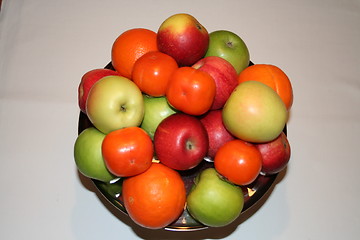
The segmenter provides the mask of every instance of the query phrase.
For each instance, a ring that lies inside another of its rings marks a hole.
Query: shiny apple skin
[[[157,37],[158,49],[162,52],[167,54],[173,57],[177,62],[179,66],[190,66],[200,59],[204,56],[208,48],[209,42],[209,36],[208,32],[205,27],[200,24],[197,19],[192,16],[188,14],[175,14],[166,19],[160,26],[157,33]]]
[[[111,180],[117,178],[107,168],[103,158],[101,148],[103,139],[105,138],[105,134],[93,127],[88,128],[83,130],[78,136],[75,142],[74,147],[74,156],[75,162],[79,171],[85,176],[94,179],[105,182],[109,182]]]
[[[152,140],[154,137],[154,135],[157,128],[161,121],[165,119],[167,117],[175,113],[176,113],[175,109],[171,107],[167,101],[166,97],[162,96],[163,97],[152,97],[145,95],[144,96],[145,111],[143,120],[140,126],[142,128],[148,133]]]
[[[194,185],[187,198],[187,209],[192,216],[204,225],[212,227],[221,227],[229,224],[239,217],[244,205],[244,198],[243,193],[240,187],[230,183],[221,177],[214,168],[209,168],[202,171],[196,178]]]
[[[265,143],[255,145],[259,150],[262,156],[263,161],[262,166],[261,174],[265,175],[269,175],[278,173],[284,169],[287,165],[290,159],[291,155],[291,148],[288,140],[286,135],[282,132],[275,140]]]
[[[257,81],[248,81],[238,85],[230,96],[225,105],[222,112],[224,125],[229,132],[236,137],[242,140],[254,143],[262,143],[271,141],[278,137],[283,130],[288,119],[288,112],[285,105],[277,93],[273,89],[266,85]]]
[[[219,109],[218,110],[214,110],[210,111],[201,117],[200,120],[203,124],[206,130],[207,130],[209,141],[209,148],[207,156],[210,160],[214,159],[216,153],[221,146],[227,142],[233,140],[234,138],[225,127],[222,120],[222,111],[223,110]]]
[[[204,57],[211,56],[216,56],[221,57],[228,61],[233,65],[235,69],[238,74],[249,65],[250,59],[250,55],[247,46],[240,36],[230,31],[224,30],[219,30],[210,33],[209,36],[210,40],[209,41],[209,46],[207,51]]]
[[[192,67],[206,72],[214,79],[216,87],[216,92],[215,97],[210,110],[216,110],[222,108],[232,92],[238,84],[237,77],[237,73],[234,67],[226,60],[220,57],[214,56],[210,56],[201,59],[192,66]]]
[[[102,132],[106,134],[110,132],[121,128],[128,127],[139,126],[143,120],[144,114],[144,103],[143,96],[140,90],[134,82],[124,77],[118,76],[108,76],[101,79],[93,85],[89,93],[86,107],[87,115],[94,126]]]
[[[81,81],[78,87],[78,103],[79,107],[82,112],[86,113],[86,103],[89,92],[92,87],[97,81],[106,76],[115,75],[119,76],[121,75],[117,72],[113,70],[109,69],[94,69],[87,72],[82,76]]]
[[[203,159],[206,155],[208,150],[209,144],[208,136],[205,128],[199,119],[193,116],[181,113],[176,113],[166,118],[161,122],[156,130],[154,137],[154,143],[155,153],[160,162],[167,166],[176,170],[187,170],[196,167]]]

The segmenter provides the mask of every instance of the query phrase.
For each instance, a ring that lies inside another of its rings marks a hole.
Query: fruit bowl
[[[268,191],[274,184],[277,174],[267,176],[259,175],[255,181],[250,185],[242,187],[244,195],[244,206],[241,214],[242,214],[257,203]],[[102,195],[106,199],[117,209],[125,214],[127,214],[126,210],[124,206],[121,194],[121,189],[122,179],[115,179],[114,181],[107,183],[92,179],[91,179],[97,189]],[[208,227],[196,221],[188,212],[185,208],[181,216],[174,222],[166,227],[165,228],[166,230],[175,231],[194,231],[208,228]],[[179,172],[185,184],[187,193],[189,192],[193,184],[195,176],[203,170],[214,166],[212,162],[204,159],[198,166],[192,169]],[[80,111],[78,129],[78,133],[80,133],[87,128],[93,126],[86,115]],[[112,69],[111,62],[104,68]],[[286,126],[284,131],[286,134]]]
[[[151,229],[163,229],[173,231],[192,231],[228,225],[253,206],[273,187],[279,172],[285,168],[290,158],[290,148],[286,135],[286,126],[293,97],[290,79],[277,66],[268,64],[253,64],[250,60],[249,50],[241,37],[231,31],[217,30],[210,33],[192,15],[181,13],[172,15],[161,24],[156,32],[145,28],[134,28],[123,32],[114,41],[111,50],[111,61],[106,67],[89,71],[84,74],[78,88],[78,101],[80,112],[78,130],[79,136],[74,145],[74,156],[79,172],[91,179],[99,192],[120,211],[140,226]]]

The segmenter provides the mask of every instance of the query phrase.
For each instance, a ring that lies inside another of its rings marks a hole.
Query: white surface
[[[3,0],[0,16],[0,182],[0,239],[166,239],[295,239],[357,239],[360,232],[359,184],[360,88],[360,2],[353,0],[331,0],[219,1],[177,1],[61,0]],[[292,80],[295,98],[288,127],[292,156],[286,173],[270,195],[250,218],[227,227],[190,233],[146,230],[138,227],[96,195],[90,182],[78,175],[73,158],[73,144],[77,135],[77,123],[79,111],[77,105],[77,87],[82,74],[91,69],[103,67],[109,62],[111,45],[118,35],[129,28],[144,27],[155,31],[166,17],[178,12],[186,12],[195,16],[210,32],[219,29],[227,29],[239,34],[247,44],[254,62],[275,64],[283,69]]]

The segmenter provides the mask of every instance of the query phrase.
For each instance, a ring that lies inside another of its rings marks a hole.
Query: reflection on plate
[[[260,200],[263,195],[270,189],[276,179],[277,175],[266,176],[260,175],[250,186],[242,187],[244,195],[244,205],[242,213],[251,207]],[[121,193],[121,186],[122,182],[120,178],[109,183],[106,183],[92,179],[92,180],[96,187],[103,196],[119,210],[126,214],[126,210],[123,204]],[[190,231],[206,229],[207,227],[193,219],[185,209],[183,213],[176,222],[166,227],[165,229],[173,231]],[[202,170],[213,166],[213,163],[204,160],[196,167],[190,170],[180,171],[180,173],[185,183],[187,192],[189,191],[193,183],[194,178]],[[85,114],[81,112],[79,118],[78,134],[85,129],[92,126],[91,123]]]
[[[278,174],[267,176],[259,175],[257,179],[252,184],[242,188],[244,195],[244,206],[242,212],[242,214],[260,200],[272,186]],[[103,196],[119,210],[124,213],[127,214],[126,210],[123,204],[121,193],[122,181],[121,179],[117,179],[109,183],[106,183],[92,179],[92,180],[96,187]],[[173,223],[165,228],[166,230],[177,231],[192,231],[205,229],[209,227],[203,225],[192,218],[185,208],[182,215]],[[179,171],[185,184],[187,192],[192,188],[194,177],[204,169],[214,166],[212,162],[203,160],[198,166],[190,170],[183,171]],[[87,128],[93,126],[85,113],[80,112],[78,129],[78,133],[80,133]],[[114,70],[110,62],[105,68]],[[286,126],[284,131],[286,134]]]

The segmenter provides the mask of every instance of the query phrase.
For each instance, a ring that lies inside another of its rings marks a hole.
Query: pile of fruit
[[[120,178],[122,183],[121,196],[126,211],[132,220],[143,227],[154,229],[164,228],[178,219],[185,209],[197,221],[206,226],[215,227],[224,226],[232,222],[241,214],[244,203],[243,187],[253,183],[259,176],[276,174],[285,168],[290,158],[290,148],[288,140],[284,133],[293,99],[293,94],[290,80],[280,68],[269,64],[251,64],[247,46],[240,37],[231,31],[219,30],[210,33],[190,14],[176,14],[164,20],[157,32],[142,28],[131,29],[120,34],[113,44],[111,54],[111,69],[94,69],[84,74],[79,85],[78,93],[80,110],[86,115],[92,125],[81,132],[77,138],[74,147],[74,158],[79,171],[88,177],[105,183]],[[211,162],[212,166],[201,170],[193,179],[191,189],[186,189],[181,173],[194,169],[204,161]]]

